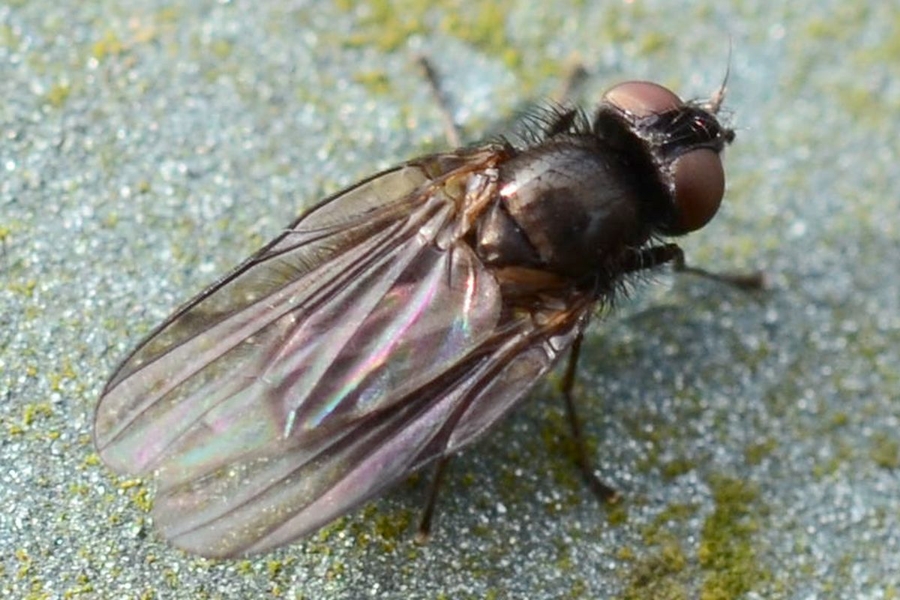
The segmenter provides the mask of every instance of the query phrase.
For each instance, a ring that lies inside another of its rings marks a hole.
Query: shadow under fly
[[[311,533],[428,464],[438,466],[419,532],[427,535],[443,466],[449,457],[471,444],[508,413],[543,375],[568,353],[562,386],[581,471],[593,492],[606,501],[617,494],[597,477],[586,454],[572,395],[581,338],[591,318],[606,309],[632,275],[666,265],[749,288],[761,286],[761,276],[716,275],[687,267],[679,245],[661,240],[699,230],[715,215],[725,190],[721,153],[735,135],[716,118],[722,91],[710,103],[686,102],[659,84],[631,81],[611,87],[592,114],[565,107],[547,111],[534,120],[542,126],[523,142],[497,141],[417,158],[369,177],[313,207],[242,264],[179,308],[132,351],[108,381],[95,412],[94,438],[100,456],[115,472],[153,476],[158,485],[153,514],[156,527],[176,546],[204,556],[231,557],[266,551]],[[432,66],[422,62],[437,97],[444,101]]]

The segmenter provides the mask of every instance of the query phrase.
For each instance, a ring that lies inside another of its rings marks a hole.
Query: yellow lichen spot
[[[652,528],[658,528],[675,523],[680,523],[685,521],[694,515],[698,509],[697,505],[689,503],[673,503],[668,505],[653,519]]]
[[[504,22],[506,15],[506,10],[501,3],[487,3],[480,6],[479,10],[457,11],[448,12],[441,21],[441,29],[471,43],[480,49],[487,51],[501,51],[511,46],[507,37]]]
[[[345,572],[346,568],[343,562],[336,561],[331,564],[326,572],[325,577],[328,580],[335,580],[341,578]]]
[[[49,417],[53,414],[51,405],[48,403],[35,403],[33,404],[29,404],[24,407],[22,417],[22,424],[26,427],[31,426],[37,419]]]
[[[60,82],[50,87],[44,97],[45,101],[53,108],[59,108],[64,105],[71,93],[71,85],[67,82]]]
[[[278,574],[282,572],[284,566],[282,562],[278,560],[270,560],[266,563],[266,567],[267,573],[269,578],[275,578]]]
[[[671,36],[660,33],[656,30],[641,37],[640,48],[641,53],[647,55],[660,54],[672,46]]]
[[[636,555],[633,549],[629,546],[620,547],[616,553],[616,558],[622,561],[632,561],[636,559]]]
[[[227,40],[217,39],[212,41],[209,47],[212,54],[219,59],[224,59],[228,57],[232,54],[234,47],[233,43]]]
[[[22,549],[16,549],[15,555],[20,564],[17,570],[17,577],[21,579],[28,577],[32,570],[32,560],[26,551]]]
[[[374,533],[385,542],[391,542],[402,538],[406,535],[412,521],[412,516],[410,512],[405,510],[386,514],[378,514],[373,519],[374,529]]]
[[[235,570],[241,575],[249,575],[253,573],[253,565],[252,561],[246,560],[242,560],[235,565]]]
[[[315,537],[318,542],[325,543],[332,539],[337,533],[347,529],[348,520],[346,516],[342,516],[328,524],[319,530]]]
[[[94,588],[93,585],[85,581],[79,581],[75,586],[68,588],[63,594],[63,598],[70,599],[88,596],[94,592]],[[85,576],[78,576],[79,580],[85,579]]]
[[[834,414],[830,420],[830,424],[832,428],[839,428],[848,425],[850,420],[849,415],[845,412],[839,412]]]
[[[425,11],[431,6],[427,3],[413,0],[404,2],[398,7],[394,2],[382,1],[369,2],[366,6],[367,12],[363,13],[355,30],[355,34],[348,39],[348,43],[352,46],[374,45],[385,52],[391,52],[401,47],[409,38],[417,33],[424,32]]]
[[[386,72],[380,71],[370,71],[363,73],[358,73],[354,76],[354,80],[359,84],[363,86],[366,90],[375,95],[382,95],[388,92],[390,88],[390,81]]]
[[[21,43],[21,33],[9,25],[4,23],[5,24],[0,25],[0,47],[14,51],[18,49]]]
[[[148,514],[152,508],[152,499],[149,491],[145,488],[141,488],[136,490],[131,494],[131,498],[135,505],[142,511]]]
[[[181,17],[183,9],[177,6],[170,5],[161,9],[156,15],[157,20],[161,23],[166,24],[175,24]]]
[[[107,30],[103,35],[103,37],[95,42],[92,47],[92,55],[96,60],[101,61],[110,56],[116,56],[120,54],[124,51],[124,44],[115,32],[111,30]]]
[[[687,566],[687,559],[685,554],[680,545],[674,542],[667,542],[662,545],[661,552],[661,558],[666,565],[669,571],[674,573],[682,571]]]

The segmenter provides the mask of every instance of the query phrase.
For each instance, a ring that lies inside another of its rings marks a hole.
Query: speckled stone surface
[[[900,159],[900,19],[890,3],[663,2],[525,3],[400,2],[392,9],[374,4],[293,2],[6,2],[0,12],[0,598],[710,598],[896,598],[900,592]],[[550,380],[493,434],[451,464],[432,542],[423,548],[412,541],[426,478],[415,479],[307,540],[247,561],[208,561],[174,550],[154,532],[148,511],[154,494],[149,482],[117,478],[100,463],[91,443],[92,414],[101,388],[117,361],[171,310],[281,230],[304,206],[382,167],[443,146],[440,117],[413,62],[417,52],[430,55],[443,75],[459,121],[474,139],[534,100],[553,94],[569,62],[580,59],[592,74],[581,94],[587,103],[614,82],[630,78],[654,79],[694,98],[717,89],[733,48],[727,110],[739,137],[726,156],[730,192],[716,221],[683,243],[693,262],[716,269],[765,269],[771,282],[766,294],[743,294],[703,280],[659,274],[588,335],[577,393],[597,468],[625,495],[618,507],[602,507],[587,493],[567,456],[565,421]]]

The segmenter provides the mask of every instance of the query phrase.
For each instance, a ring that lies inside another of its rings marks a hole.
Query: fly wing
[[[95,415],[95,441],[102,459],[118,472],[141,474],[150,471],[187,428],[228,397],[260,379],[272,352],[290,341],[293,327],[329,297],[350,285],[374,262],[384,263],[386,253],[399,251],[401,246],[416,235],[422,223],[440,218],[433,214],[447,209],[439,202],[428,203],[418,191],[428,180],[424,172],[413,165],[388,171],[347,191],[307,213],[278,238],[230,274],[184,306],[157,329],[122,364],[106,386]]]
[[[434,459],[454,453],[474,441],[518,402],[570,344],[585,321],[586,309],[561,315],[555,322],[536,328],[532,316],[521,315],[510,321],[498,322],[493,330],[459,362],[442,365],[444,372],[433,372],[436,377],[392,404],[391,408],[348,423],[328,438],[280,440],[262,453],[235,455],[230,463],[196,478],[171,478],[165,468],[158,472],[160,487],[154,508],[155,523],[176,546],[205,556],[230,557],[267,551],[310,533],[376,495]],[[406,367],[428,369],[414,358]]]
[[[313,210],[241,267],[179,310],[128,358],[106,387],[95,417],[95,439],[102,459],[119,472],[138,474],[155,473],[159,486],[154,515],[157,525],[178,546],[206,556],[231,556],[266,550],[310,532],[371,497],[426,462],[464,447],[507,411],[550,366],[574,334],[584,312],[576,311],[538,326],[532,313],[505,309],[498,284],[466,244],[438,245],[434,239],[454,227],[455,205],[430,184],[424,169],[410,165],[377,176]]]

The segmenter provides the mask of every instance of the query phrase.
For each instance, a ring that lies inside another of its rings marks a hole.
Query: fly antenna
[[[710,112],[714,114],[718,113],[725,98],[731,67],[733,48],[733,43],[731,38],[729,38],[729,48],[728,59],[725,74],[719,88],[707,102],[705,108]]]

